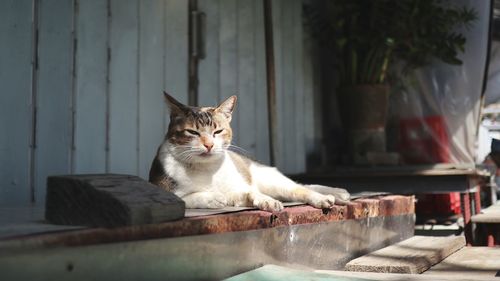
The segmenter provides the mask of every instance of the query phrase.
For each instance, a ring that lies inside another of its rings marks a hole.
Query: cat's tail
[[[326,195],[333,195],[335,198],[335,204],[341,205],[345,205],[350,199],[350,194],[347,190],[342,188],[338,188],[321,185],[303,185],[307,188],[318,193]]]

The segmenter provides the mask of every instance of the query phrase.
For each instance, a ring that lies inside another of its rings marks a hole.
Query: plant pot
[[[375,84],[371,85],[359,85],[340,88],[339,93],[340,111],[343,125],[348,137],[348,143],[351,161],[357,164],[367,164],[367,154],[373,152],[382,153],[386,151],[386,138],[385,129],[387,117],[389,94],[390,89],[388,85],[380,84]]]

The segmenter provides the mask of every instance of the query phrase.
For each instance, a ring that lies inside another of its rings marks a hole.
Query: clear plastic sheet
[[[403,89],[394,89],[391,102],[391,133],[398,136],[388,136],[398,140],[393,145],[392,149],[398,151],[401,155],[404,164],[449,163],[475,163],[478,127],[480,120],[480,112],[481,100],[489,40],[490,8],[490,1],[459,0],[455,4],[471,6],[477,11],[478,19],[471,28],[462,30],[466,36],[467,40],[464,53],[459,56],[464,63],[458,67],[439,62],[415,71],[405,78]]]

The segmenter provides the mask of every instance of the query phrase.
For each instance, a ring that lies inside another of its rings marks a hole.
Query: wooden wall
[[[234,142],[248,153],[263,163],[269,163],[269,151],[267,117],[265,50],[262,1],[248,0],[200,0],[198,9],[205,13],[207,18],[207,58],[200,61],[199,70],[199,104],[213,104],[235,93],[238,95],[238,104],[233,120],[235,131]],[[313,47],[303,28],[302,19],[302,0],[273,0],[274,47],[276,70],[278,125],[279,129],[277,166],[286,173],[297,173],[306,171],[307,157],[320,150],[321,129],[317,118],[319,114],[319,74],[318,65],[313,53]]]
[[[162,95],[164,89],[182,101],[187,103],[188,81],[188,0],[2,0],[0,4],[0,169],[0,205],[23,205],[44,202],[46,176],[52,174],[108,172],[134,174],[147,178],[150,163],[163,136],[168,121]],[[212,105],[233,94],[238,94],[239,102],[234,118],[235,143],[261,162],[269,163],[262,1],[249,0],[199,0],[199,9],[207,14],[207,57],[199,64],[199,102],[204,105]],[[305,39],[301,18],[301,0],[273,0],[280,148],[276,165],[287,173],[305,172],[307,155],[317,152],[321,135],[316,118],[319,106],[316,68],[310,46]]]

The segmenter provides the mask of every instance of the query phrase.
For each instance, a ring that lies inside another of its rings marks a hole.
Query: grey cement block
[[[97,174],[95,175],[80,175],[50,176],[47,180],[47,188],[45,218],[53,224],[74,225],[83,225],[97,227],[108,227],[157,223],[184,218],[185,204],[181,199],[172,193],[157,187],[136,176],[111,174]]]

